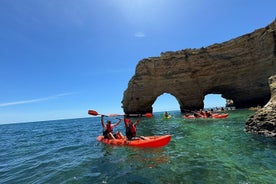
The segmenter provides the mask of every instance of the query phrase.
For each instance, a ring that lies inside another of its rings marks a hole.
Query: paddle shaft
[[[143,116],[149,118],[151,118],[153,116],[152,113],[147,113],[143,114],[128,114],[125,116],[130,116],[134,117]],[[101,114],[100,115],[97,111],[93,110],[88,110],[88,114],[95,116],[102,115],[109,117],[107,115]],[[119,116],[123,116],[125,115],[115,114],[111,114],[109,115],[110,117]]]

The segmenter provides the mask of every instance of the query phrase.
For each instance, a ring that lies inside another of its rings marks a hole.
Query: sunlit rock
[[[276,137],[276,75],[273,76],[269,78],[269,83],[271,91],[271,97],[269,101],[263,108],[259,110],[247,120],[245,127],[247,132],[250,132],[260,134],[271,137]]]
[[[262,106],[266,104],[270,98],[270,90],[267,81],[269,77],[276,73],[276,35],[275,31],[276,25],[276,19],[271,24],[263,28],[258,29],[253,32],[225,42],[198,49],[188,49],[171,52],[164,52],[158,57],[151,57],[140,60],[136,67],[136,71],[134,75],[130,80],[123,96],[122,105],[125,113],[139,113],[152,112],[152,106],[157,98],[164,93],[168,93],[172,95],[177,99],[181,111],[199,109],[204,108],[204,96],[208,94],[222,94],[223,98],[232,100],[235,107],[240,108]]]

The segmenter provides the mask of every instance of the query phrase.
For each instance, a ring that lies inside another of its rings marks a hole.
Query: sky
[[[276,17],[275,10],[276,0],[154,0],[16,0],[0,0],[0,124],[74,118],[89,117],[87,110],[92,109],[101,114],[123,113],[122,105],[123,93],[127,88],[129,80],[135,73],[137,63],[144,58],[159,56],[161,52],[182,50],[188,48],[199,48],[226,41],[254,31],[271,23]],[[161,111],[180,110],[175,97],[164,93],[153,105],[153,112]],[[219,95],[209,95],[204,102],[206,107],[225,106],[225,100]]]

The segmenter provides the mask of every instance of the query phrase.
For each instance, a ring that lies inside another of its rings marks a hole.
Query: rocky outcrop
[[[135,74],[128,83],[128,88],[125,90],[122,102],[122,106],[125,113],[139,113],[152,112],[152,106],[157,98],[164,93],[170,94],[176,98],[179,104],[181,112],[188,110],[200,109],[204,107],[204,97],[208,94],[221,94],[223,98],[233,100],[234,105],[238,108],[250,107],[260,105],[265,105],[270,98],[270,90],[267,81],[268,78],[276,73],[276,19],[270,25],[226,42],[196,49],[188,49],[171,52],[164,52],[158,57],[151,57],[141,60],[137,65]]]
[[[249,132],[266,135],[264,136],[276,137],[276,75],[273,76],[269,78],[269,82],[271,93],[271,97],[269,101],[263,108],[259,110],[247,120],[245,127],[246,131]]]

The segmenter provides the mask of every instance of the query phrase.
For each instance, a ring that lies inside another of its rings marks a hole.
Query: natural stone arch
[[[156,99],[152,105],[154,113],[155,112],[169,111],[179,109],[179,103],[176,97],[171,94],[167,93],[162,93],[164,94],[159,95]]]
[[[203,102],[205,95],[210,93],[221,94],[224,99],[233,99],[235,107],[240,108],[266,104],[270,97],[270,90],[267,81],[268,77],[276,73],[276,20],[268,26],[232,40],[219,44],[215,44],[205,48],[197,49],[187,49],[174,52],[169,52],[161,53],[161,57],[152,57],[141,60],[137,65],[135,74],[129,82],[128,87],[124,93],[122,104],[125,113],[141,113],[152,112],[152,105],[158,96],[164,93],[168,93],[175,96],[180,106],[181,113],[187,109],[191,110],[203,108]]]
[[[155,101],[154,99],[153,104],[150,105],[154,108],[152,109],[155,110],[155,107],[157,106],[155,106],[157,102],[161,97],[162,100],[163,96],[167,96],[166,98],[170,97],[174,99],[170,99],[173,100],[178,104],[176,105],[180,106],[180,104],[177,98],[177,97],[170,93],[165,92],[163,93],[158,96],[156,96]],[[168,107],[163,107],[165,104],[162,104],[162,105],[163,109],[167,109],[163,111],[166,111],[168,110]]]

